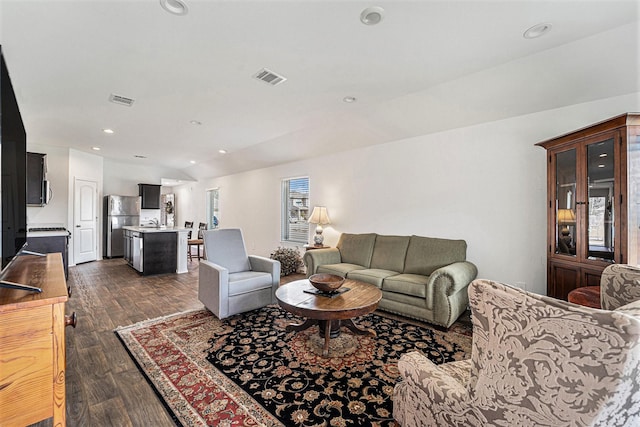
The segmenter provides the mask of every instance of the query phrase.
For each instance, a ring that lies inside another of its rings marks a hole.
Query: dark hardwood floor
[[[203,307],[197,298],[198,260],[188,262],[189,272],[184,274],[166,274],[144,277],[139,275],[120,258],[83,264],[70,268],[68,282],[73,293],[66,306],[67,315],[74,311],[79,315],[76,329],[66,328],[66,345],[67,367],[66,377],[67,407],[67,426],[173,426],[174,424],[163,405],[137,368],[113,331],[119,326],[126,326],[140,321]],[[299,279],[304,275],[294,275],[284,278],[283,282]],[[52,425],[51,420],[35,424],[39,427]]]

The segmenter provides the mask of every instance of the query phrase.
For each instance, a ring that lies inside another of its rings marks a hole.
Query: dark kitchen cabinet
[[[142,274],[147,275],[167,273],[175,273],[177,265],[177,233],[173,232],[150,232],[148,233],[141,233],[143,241],[143,259]]]
[[[26,166],[27,176],[27,206],[44,206],[47,202],[47,194],[48,190],[45,179],[46,173],[46,154],[35,153],[27,152]]]
[[[68,245],[70,236],[68,232],[62,235],[57,235],[33,237],[27,237],[27,250],[40,253],[61,253],[62,255],[63,266],[66,280],[68,277]]]
[[[160,201],[161,185],[147,184],[139,184],[139,196],[141,196],[141,209],[160,209]]]

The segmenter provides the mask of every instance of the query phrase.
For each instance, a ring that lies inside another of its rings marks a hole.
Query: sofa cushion
[[[361,269],[359,270],[355,270],[348,273],[347,278],[364,282],[375,285],[379,288],[383,287],[382,286],[383,280],[387,277],[392,276],[397,274],[397,272],[388,270],[376,269]]]
[[[323,273],[339,275],[346,278],[348,273],[355,270],[360,270],[365,268],[361,266],[353,264],[343,263],[333,264],[322,265],[317,268],[317,273]]]
[[[441,267],[457,262],[465,261],[467,243],[463,240],[453,240],[423,237],[415,235],[411,237],[407,251],[403,273],[414,274],[418,274],[428,276],[435,270]]]
[[[390,270],[399,273],[403,272],[405,262],[405,258],[410,239],[410,236],[388,236],[378,235],[376,238],[370,267],[374,269]]]
[[[336,246],[340,252],[342,262],[345,263],[359,265],[365,268],[369,268],[376,238],[376,233],[360,234],[353,234],[343,233],[340,238],[338,243]]]
[[[418,275],[414,274],[399,274],[401,275],[396,275],[385,278],[382,289],[391,292],[401,293],[422,298],[426,298],[426,286],[429,280],[429,276]]]

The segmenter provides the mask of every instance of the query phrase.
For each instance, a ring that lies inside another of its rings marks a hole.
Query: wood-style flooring
[[[113,259],[82,264],[70,268],[68,280],[72,293],[66,307],[67,314],[76,311],[78,318],[77,328],[66,328],[66,344],[67,370],[66,374],[67,426],[174,426],[173,422],[159,399],[133,362],[113,331],[119,326],[126,326],[140,321],[203,307],[197,298],[198,260],[188,263],[189,272],[184,274],[167,274],[143,277],[127,265],[123,259]],[[282,282],[300,279],[304,275],[291,275]],[[35,425],[39,427],[52,425],[51,419]]]

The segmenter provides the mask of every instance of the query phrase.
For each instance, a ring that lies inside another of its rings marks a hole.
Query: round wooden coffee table
[[[329,339],[337,337],[340,333],[340,327],[345,326],[355,334],[364,335],[368,334],[375,336],[375,331],[359,327],[352,319],[372,312],[376,309],[382,296],[380,289],[373,285],[358,281],[347,279],[340,289],[348,288],[348,290],[333,296],[314,295],[316,288],[311,285],[308,280],[302,280],[291,282],[280,287],[276,291],[276,298],[281,307],[291,313],[306,318],[305,322],[298,324],[291,324],[287,326],[287,330],[301,331],[318,324],[320,337],[324,339],[323,356],[327,357],[329,348]]]

